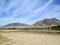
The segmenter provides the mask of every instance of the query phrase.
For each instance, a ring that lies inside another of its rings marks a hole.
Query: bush
[[[58,25],[56,26],[51,27],[52,30],[60,30],[60,26]]]

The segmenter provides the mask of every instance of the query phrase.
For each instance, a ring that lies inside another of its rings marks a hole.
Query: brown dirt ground
[[[7,43],[1,44],[4,45],[60,45],[60,35],[58,34],[47,34],[39,33],[41,34],[33,33],[21,32],[12,32],[8,33],[0,33],[0,35],[2,35],[4,37],[9,37],[7,38],[14,40],[12,41]]]

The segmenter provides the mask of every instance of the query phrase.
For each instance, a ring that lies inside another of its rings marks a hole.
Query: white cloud
[[[24,2],[21,8],[19,8],[17,10],[15,10],[13,15],[16,15],[14,17],[21,13],[22,14],[22,13],[30,13],[32,10],[34,8],[35,4],[37,4],[38,0],[33,1],[32,3],[29,3],[29,1],[26,1],[25,3]],[[28,2],[28,3],[27,3]],[[27,16],[27,15],[26,16]],[[29,15],[28,15],[29,16]]]
[[[36,13],[41,12],[51,4],[53,0],[49,0],[45,5],[39,8],[34,11]]]
[[[58,5],[52,5],[49,7],[50,9],[47,9],[50,11],[48,12],[43,13],[43,16],[49,16],[53,15],[54,17],[54,13],[55,14],[59,12],[60,14],[60,7],[59,9],[60,6]],[[51,7],[52,7],[53,8],[51,8]],[[59,14],[57,14],[57,15],[58,15]]]
[[[44,0],[42,1],[42,0],[33,0],[33,3],[32,0],[10,0],[10,1],[7,7],[4,7],[4,8],[0,7],[0,16],[2,12],[8,13],[9,17],[8,17],[7,18],[5,17],[5,18],[0,18],[0,21],[2,23],[2,22],[9,23],[9,22],[16,22],[17,21],[17,22],[23,22],[23,23],[34,23],[36,20],[40,20],[40,18],[44,18],[48,16],[48,17],[54,17],[54,16],[57,16],[58,17],[57,15],[59,15],[60,13],[59,11],[60,10],[60,6],[59,5],[51,5],[52,2],[53,2],[53,0],[49,0],[46,2]],[[17,16],[19,17],[19,16],[23,16],[22,18],[13,18]],[[44,5],[43,4],[41,4],[42,6],[39,5],[40,3],[39,2],[46,3]],[[2,0],[2,3],[5,4],[3,3],[4,2],[4,0]],[[25,16],[19,14],[25,14]],[[47,9],[52,7],[52,9]],[[33,18],[36,18],[36,20],[33,19]],[[14,9],[14,11],[10,11]],[[36,5],[38,8],[36,8]],[[38,16],[40,16],[39,18]],[[44,12],[44,11],[46,11]],[[26,14],[26,13],[28,13]],[[38,5],[38,6],[37,5]],[[15,8],[15,9],[14,8]],[[0,25],[1,25],[1,24]]]
[[[49,0],[45,5],[35,10],[30,12],[28,16],[24,17],[25,18],[29,18],[27,19],[34,17],[39,16],[37,15],[41,12],[51,4],[53,0]],[[32,15],[31,16],[31,14],[32,14]]]

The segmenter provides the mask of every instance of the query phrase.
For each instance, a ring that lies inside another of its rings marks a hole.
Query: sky
[[[55,18],[60,19],[60,0],[0,0],[0,26],[1,26],[11,23],[18,22],[28,24],[33,24],[38,21],[46,18]]]

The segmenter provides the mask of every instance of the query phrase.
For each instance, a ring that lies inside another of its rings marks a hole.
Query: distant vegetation
[[[0,28],[0,30],[47,30],[47,28]]]
[[[12,28],[0,28],[0,30],[27,30],[25,31],[30,30],[60,30],[60,26],[58,25],[56,26],[49,27],[43,28],[14,28],[16,27]]]
[[[60,30],[60,26],[58,25],[56,26],[52,26],[51,29],[54,30]]]

